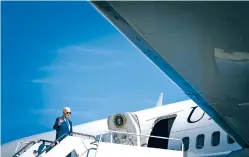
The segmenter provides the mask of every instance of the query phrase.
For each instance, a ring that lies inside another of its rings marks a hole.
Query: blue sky
[[[160,92],[164,92],[164,102],[165,104],[188,99],[186,95],[166,76],[156,67],[140,52],[134,47],[107,21],[87,2],[2,2],[2,133],[2,143],[26,136],[52,130],[52,126],[56,117],[61,115],[61,111],[64,106],[68,106],[72,108],[72,120],[75,125],[82,123],[104,118],[110,115],[118,112],[135,111],[152,107],[155,105]]]

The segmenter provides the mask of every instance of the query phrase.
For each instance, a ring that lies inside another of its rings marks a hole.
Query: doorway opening
[[[169,117],[165,119],[158,120],[154,126],[150,135],[153,136],[168,137],[170,136],[170,132],[176,117],[176,115],[173,116]],[[164,149],[168,149],[168,144],[169,140],[167,139],[162,139],[150,137],[148,141],[148,143],[147,147],[158,148]]]

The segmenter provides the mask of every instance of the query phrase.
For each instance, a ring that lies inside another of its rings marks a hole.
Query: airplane
[[[185,92],[192,100],[190,100],[162,106],[156,105],[157,107],[132,113],[118,114],[119,115],[136,117],[139,124],[141,133],[146,134],[166,136],[183,139],[184,147],[187,156],[248,156],[249,140],[249,125],[246,125],[248,117],[249,87],[248,58],[249,46],[248,48],[249,34],[248,28],[249,2],[211,2],[213,3],[201,2],[186,3],[180,2],[144,2],[92,1],[93,6],[110,22],[130,41],[138,48]],[[80,125],[74,127],[75,131],[87,133],[97,136],[104,130],[108,130],[110,119],[118,115],[114,115],[102,120]],[[177,149],[178,145],[170,141],[164,143],[151,139],[140,141],[146,143],[139,143],[149,147],[165,147],[173,149]],[[49,139],[54,139],[54,132],[51,132],[22,139],[23,140],[44,138]],[[11,147],[11,143],[2,146],[3,152],[9,152]],[[118,124],[123,120],[117,120]],[[17,144],[17,140],[13,145]]]
[[[249,116],[249,43],[249,1],[220,2],[220,1],[206,2],[159,1],[90,1],[94,8],[108,21],[129,41],[139,50],[180,88],[204,111],[223,129],[236,140],[241,147],[249,149],[249,125],[245,125]]]
[[[156,136],[174,138],[183,140],[185,155],[188,156],[198,157],[215,156],[237,156],[244,152],[243,148],[238,144],[198,106],[191,100],[187,100],[165,105],[163,105],[163,94],[160,95],[155,107],[135,112],[128,112],[112,115],[107,118],[79,125],[73,126],[73,131],[76,132],[95,136],[98,139],[101,133],[111,130],[124,132],[125,129],[128,133],[129,128],[136,134]],[[23,138],[4,144],[1,148],[3,157],[8,157],[13,155],[19,141],[37,141],[41,139],[53,141],[55,140],[55,132],[53,131],[52,131]],[[141,140],[140,146],[166,149],[179,150],[181,146],[175,141],[150,138]],[[115,125],[120,125],[120,123],[125,123],[124,120],[130,117],[136,120],[132,125],[127,122],[126,127],[115,127]],[[103,141],[108,141],[108,134],[103,134],[100,140]],[[115,121],[115,117],[119,117],[118,121]],[[135,128],[140,128],[134,132]]]

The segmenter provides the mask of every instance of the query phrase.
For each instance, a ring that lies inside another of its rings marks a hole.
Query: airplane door
[[[165,119],[159,120],[154,126],[150,135],[155,136],[165,137],[169,137],[171,129],[175,120],[176,116],[176,115],[173,117],[172,117]],[[168,143],[169,141],[165,139],[162,139],[150,137],[148,141],[148,147],[156,148],[167,149],[168,147]]]

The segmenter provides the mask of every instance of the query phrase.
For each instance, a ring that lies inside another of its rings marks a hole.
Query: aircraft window
[[[220,133],[221,132],[217,131],[212,133],[212,137],[211,142],[212,146],[218,146],[220,142]]]
[[[228,134],[227,139],[228,143],[230,144],[235,143],[235,142]]]
[[[204,134],[201,134],[197,136],[196,141],[196,148],[198,149],[202,149],[204,146],[204,142],[205,138]]]
[[[189,137],[185,137],[182,139],[184,146],[184,151],[188,151],[189,147]]]

